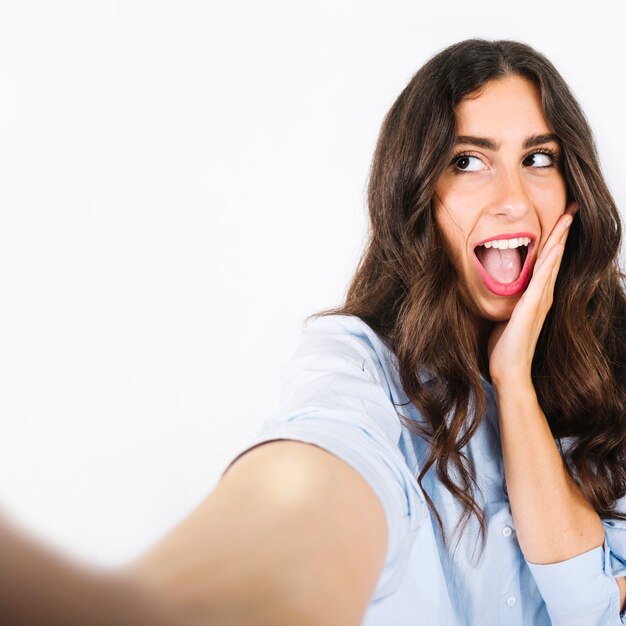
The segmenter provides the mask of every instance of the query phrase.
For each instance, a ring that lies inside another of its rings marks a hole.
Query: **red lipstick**
[[[522,293],[527,287],[530,281],[534,260],[535,236],[530,233],[524,232],[519,233],[509,233],[497,236],[490,237],[478,243],[474,248],[474,261],[476,265],[483,282],[488,290],[498,296],[516,296]],[[475,251],[477,247],[487,242],[497,240],[503,240],[523,237],[527,237],[531,239],[523,266],[519,276],[515,281],[506,284],[498,282],[488,274],[476,255]]]

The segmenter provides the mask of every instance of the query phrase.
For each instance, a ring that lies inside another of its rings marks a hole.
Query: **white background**
[[[77,558],[103,565],[116,565],[142,551],[198,504],[212,490],[226,464],[253,434],[278,400],[280,369],[294,349],[305,316],[340,303],[365,238],[365,183],[375,140],[385,112],[420,65],[444,46],[466,37],[513,38],[535,45],[557,65],[576,93],[594,129],[607,180],[620,207],[626,204],[623,162],[626,40],[621,20],[603,3],[543,2],[523,2],[293,1],[40,1],[0,2],[0,507],[18,523]]]

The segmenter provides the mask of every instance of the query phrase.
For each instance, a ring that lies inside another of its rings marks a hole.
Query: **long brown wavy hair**
[[[436,183],[452,159],[456,133],[455,106],[489,81],[512,75],[524,76],[539,88],[544,116],[560,142],[568,199],[578,201],[579,210],[571,228],[555,288],[554,302],[541,331],[532,366],[532,378],[538,397],[555,439],[570,438],[571,445],[561,451],[567,470],[600,516],[626,520],[626,515],[615,510],[616,501],[626,493],[626,382],[625,378],[626,308],[623,278],[618,265],[621,234],[620,215],[603,178],[591,130],[576,99],[552,63],[528,45],[513,41],[472,39],[457,43],[436,54],[415,74],[384,118],[371,167],[368,189],[369,239],[342,306],[318,315],[341,314],[358,316],[380,335],[397,357],[400,379],[406,395],[425,418],[422,424],[399,415],[405,426],[428,442],[429,455],[417,478],[419,484],[433,464],[442,483],[463,506],[463,529],[473,513],[480,523],[483,546],[486,539],[485,511],[477,502],[476,469],[463,450],[483,419],[486,406],[479,363],[479,348],[471,313],[460,297],[459,278],[435,223],[433,203]],[[435,376],[435,383],[425,387],[417,375],[423,367]],[[446,536],[440,516],[428,494],[423,490],[445,541]]]

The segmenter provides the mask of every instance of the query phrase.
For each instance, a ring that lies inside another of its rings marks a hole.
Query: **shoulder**
[[[260,444],[250,449],[236,461],[222,477],[221,485],[241,480],[249,487],[254,484],[254,493],[263,493],[263,500],[271,500],[272,505],[269,510],[280,508],[283,512],[287,510],[304,511],[309,515],[313,513],[312,508],[331,517],[338,511],[337,507],[319,505],[325,502],[329,505],[339,502],[359,518],[373,516],[379,528],[385,529],[384,516],[375,493],[355,469],[318,445],[296,440],[280,440],[274,439]]]
[[[384,569],[374,597],[380,598],[392,592],[402,577],[414,531],[426,514],[421,492],[400,446],[402,431],[393,378],[394,358],[389,348],[365,322],[353,316],[328,315],[315,318],[306,325],[295,353],[283,369],[280,402],[258,431],[247,450],[268,442],[282,440],[272,449],[258,450],[257,461],[276,471],[268,484],[280,483],[277,477],[292,476],[291,471],[281,465],[283,453],[287,454],[286,439],[312,445],[311,449],[292,445],[289,451],[300,472],[305,472],[307,480],[322,481],[321,488],[325,485],[323,475],[332,477],[334,470],[325,474],[322,467],[342,467],[344,487],[334,493],[338,494],[353,490],[362,494],[352,503],[354,520],[360,520],[381,505],[386,518],[388,543]],[[308,492],[317,486],[305,486],[304,492]],[[372,493],[378,496],[378,503],[371,500]]]
[[[271,420],[301,421],[304,417],[309,424],[314,416],[320,428],[325,426],[335,431],[350,424],[372,434],[383,435],[383,430],[392,441],[397,442],[400,432],[400,425],[396,408],[395,358],[382,340],[365,322],[354,316],[330,315],[315,318],[306,325],[301,335],[296,351],[282,369],[281,380],[281,401],[271,416]]]
[[[324,315],[310,319],[303,329],[299,344],[293,358],[294,362],[300,359],[318,359],[320,363],[324,361],[329,365],[353,367],[357,367],[369,375],[377,382],[387,385],[397,370],[397,359],[388,345],[368,324],[356,316],[348,315]]]

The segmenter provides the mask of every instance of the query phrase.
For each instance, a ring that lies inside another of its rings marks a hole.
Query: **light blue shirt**
[[[356,317],[336,315],[314,319],[304,330],[298,349],[283,371],[281,403],[246,449],[274,439],[293,439],[318,445],[337,456],[357,470],[376,492],[383,506],[389,530],[388,550],[382,571],[362,622],[362,626],[549,626],[618,626],[626,621],[619,613],[619,592],[615,577],[626,576],[626,523],[604,520],[605,545],[560,563],[540,565],[527,562],[520,549],[506,491],[496,405],[491,385],[483,382],[488,399],[487,416],[464,450],[475,465],[478,484],[484,497],[478,502],[486,508],[488,531],[484,552],[479,561],[480,543],[477,521],[473,515],[455,551],[456,535],[445,549],[416,478],[427,451],[425,441],[401,424],[397,411],[411,420],[424,420],[402,391],[393,354],[368,325]],[[441,483],[432,466],[422,484],[436,506],[449,536],[455,527],[462,509]],[[618,503],[619,510],[626,510],[626,497]],[[429,377],[422,373],[421,382],[428,384]]]

